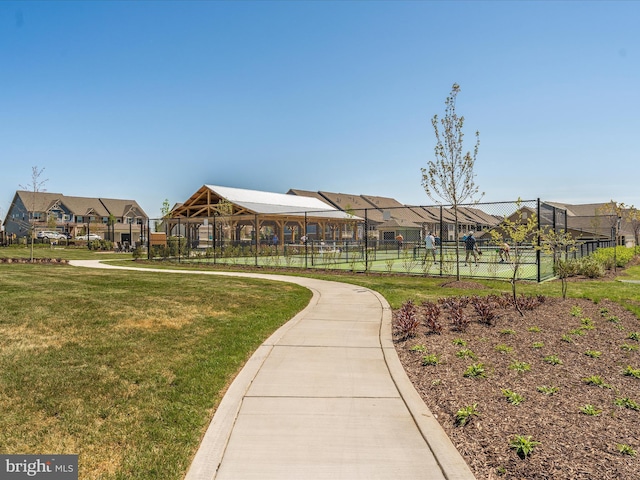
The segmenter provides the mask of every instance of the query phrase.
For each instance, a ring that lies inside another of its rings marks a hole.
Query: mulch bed
[[[20,258],[12,258],[0,257],[0,263],[11,264],[11,263],[24,264],[34,263],[41,264],[68,264],[68,260],[59,258],[36,258],[32,259],[19,257]]]
[[[471,468],[478,479],[603,479],[634,480],[640,478],[640,457],[621,454],[617,445],[627,444],[640,453],[640,411],[615,405],[614,400],[627,397],[640,404],[640,379],[622,374],[627,365],[640,370],[640,351],[621,349],[624,344],[638,346],[639,342],[628,338],[631,333],[640,331],[640,323],[634,315],[616,304],[606,301],[596,304],[586,299],[547,299],[540,306],[521,317],[512,307],[500,311],[500,317],[492,327],[473,320],[465,332],[451,331],[445,311],[440,317],[444,327],[442,334],[430,334],[424,325],[418,335],[407,340],[396,339],[396,350],[413,384]],[[528,457],[520,458],[508,444],[517,435],[529,436],[540,443]],[[462,427],[456,424],[456,411],[476,403],[479,414]],[[469,378],[462,376],[468,366],[479,361],[485,365],[487,378]],[[422,366],[422,358],[427,353],[410,349],[422,344],[427,352],[439,355],[441,363],[434,366]],[[510,389],[526,399],[519,405],[509,404],[502,389]],[[587,384],[583,379],[597,375],[613,388],[602,388]],[[519,373],[509,368],[514,361],[530,363],[530,371]],[[587,403],[602,411],[598,416],[589,416],[579,411]],[[572,334],[583,326],[583,318],[592,318],[595,329]],[[461,358],[456,355],[463,347],[471,350],[478,358]],[[558,393],[546,395],[536,389],[540,386],[558,387]],[[551,365],[544,358],[555,354],[563,364]],[[495,349],[498,344],[513,348],[509,353],[501,353]],[[601,355],[598,359],[586,355],[586,351],[600,351]],[[465,339],[466,346],[454,345],[453,339]],[[465,311],[472,317],[478,318],[470,305]],[[564,335],[570,337],[572,342],[561,340]],[[513,329],[511,334],[500,332]]]

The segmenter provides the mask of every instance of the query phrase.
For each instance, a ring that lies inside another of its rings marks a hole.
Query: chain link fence
[[[506,279],[515,276],[519,279],[539,281],[554,277],[553,256],[540,250],[538,237],[531,236],[517,242],[509,236],[504,224],[525,225],[531,218],[538,230],[571,231],[571,222],[565,210],[537,200],[468,204],[454,208],[450,205],[410,206],[384,203],[384,199],[374,197],[365,208],[347,206],[341,218],[335,216],[335,211],[281,212],[203,217],[151,219],[148,226],[147,255],[149,259],[193,263],[317,269],[342,271],[439,276],[460,276],[466,278]],[[594,239],[592,233],[583,228],[577,250],[570,253],[576,257],[590,253],[599,246],[607,246],[605,239]]]

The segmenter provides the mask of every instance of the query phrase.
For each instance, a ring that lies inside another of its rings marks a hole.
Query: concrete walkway
[[[391,309],[383,296],[364,287],[300,277],[247,273],[175,270],[111,266],[94,261],[70,261],[75,266],[134,270],[167,273],[221,275],[267,279],[295,283],[311,289],[313,297],[308,307],[275,332],[253,355],[231,385],[218,408],[187,474],[186,480],[305,479],[414,479],[474,479],[472,472],[410,383],[394,349],[391,333]]]

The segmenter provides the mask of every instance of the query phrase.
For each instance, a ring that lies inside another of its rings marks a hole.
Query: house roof
[[[392,198],[376,196],[362,195],[363,198],[376,208],[381,209],[384,217],[386,213],[392,218],[419,224],[425,222],[425,218],[421,215],[413,210],[407,207],[398,201]]]
[[[567,228],[585,235],[591,234],[605,238],[611,237],[611,231],[616,222],[616,218],[612,213],[612,208],[615,204],[611,202],[585,204],[571,204],[556,202],[544,202],[549,205],[566,210],[567,214]],[[621,223],[620,235],[633,235],[633,229],[627,220]]]
[[[361,195],[323,191],[315,192],[290,188],[288,194],[307,196],[322,199],[330,203],[339,209],[353,211],[362,218],[366,208],[368,219],[377,223],[384,224],[391,219],[397,219],[418,224],[439,222],[441,209],[437,207],[409,206],[403,204],[394,198],[369,195]],[[466,223],[492,226],[498,224],[500,220],[478,208],[462,206],[458,208],[459,222]],[[455,219],[451,208],[442,208],[443,221],[447,223],[454,223]]]
[[[423,227],[418,223],[413,222],[403,219],[397,218],[393,218],[377,226],[378,229],[398,229],[396,228],[405,229],[420,229]]]
[[[312,212],[319,213],[324,217],[343,219],[353,218],[341,211],[317,198],[302,196],[269,192],[236,188],[213,185],[205,185],[203,186],[223,199],[257,214],[302,214]]]
[[[342,211],[349,212],[361,218],[365,218],[365,208],[366,212],[367,220],[378,223],[384,222],[383,213],[372,205],[362,197],[358,195],[330,192],[325,191],[313,192],[296,189],[290,189],[289,192],[292,196],[302,196],[319,199]]]
[[[480,225],[495,226],[500,222],[494,216],[489,214],[478,208],[465,206],[458,209],[464,215],[471,220]]]
[[[107,199],[101,198],[100,201],[110,213],[117,217],[138,217],[142,216],[146,217],[146,215],[137,202],[131,200],[113,199]]]
[[[56,205],[61,205],[75,215],[79,215],[83,216],[92,215],[103,217],[108,216],[111,214],[117,217],[130,216],[138,216],[146,217],[146,213],[142,209],[135,200],[106,199],[87,197],[66,196],[60,193],[44,192],[33,192],[21,190],[15,193],[29,211],[40,212],[47,212]],[[135,212],[135,215],[127,215],[130,213]]]

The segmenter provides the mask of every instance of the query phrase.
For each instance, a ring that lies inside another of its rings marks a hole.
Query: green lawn
[[[81,479],[179,479],[184,475],[204,431],[228,384],[255,349],[276,329],[309,303],[310,291],[292,284],[205,276],[185,276],[119,271],[90,270],[58,265],[0,265],[0,451],[4,453],[79,453]]]

